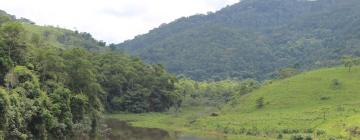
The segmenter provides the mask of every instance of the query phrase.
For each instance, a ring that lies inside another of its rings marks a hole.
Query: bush
[[[310,135],[306,135],[308,136],[305,136],[305,140],[313,140],[311,136]]]
[[[346,130],[353,136],[360,136],[360,128],[357,126],[353,127],[351,127]]]
[[[317,136],[324,135],[326,134],[325,130],[319,129],[317,131],[316,129],[316,134]]]
[[[73,115],[73,120],[76,124],[77,123],[84,119],[85,115],[87,112],[87,108],[89,100],[88,97],[82,94],[80,94],[73,96],[71,99],[71,111]]]
[[[265,98],[261,97],[257,99],[256,102],[256,107],[258,108],[262,108],[264,105],[264,99]]]
[[[321,100],[325,101],[323,100],[328,100],[332,97],[327,96],[323,96],[319,99]]]
[[[9,99],[7,95],[8,93],[4,92],[6,91],[0,88],[0,130],[4,130],[4,127],[5,129],[8,121],[8,120],[7,116],[9,108]],[[0,137],[1,139],[1,134]]]
[[[297,135],[292,135],[290,139],[293,140],[303,140],[303,139],[302,135],[296,134]]]
[[[296,75],[300,73],[299,70],[298,70],[294,68],[283,68],[285,69],[280,69],[278,72],[278,77],[281,79],[285,79]]]
[[[313,133],[315,131],[311,128],[306,128],[304,131],[304,133]]]
[[[293,129],[285,128],[287,129],[284,129],[281,131],[285,134],[291,134],[297,133],[301,132],[297,129]]]
[[[331,87],[334,89],[339,89],[341,86],[341,82],[337,79],[333,79],[332,82]]]

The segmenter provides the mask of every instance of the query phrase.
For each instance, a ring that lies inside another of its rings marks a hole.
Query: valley
[[[40,25],[26,18],[20,18],[0,9],[0,140],[232,140],[356,140],[360,138],[360,0],[243,0],[216,11],[180,18],[153,29],[132,39],[119,43],[112,43],[97,39],[87,32],[62,28],[58,26]]]

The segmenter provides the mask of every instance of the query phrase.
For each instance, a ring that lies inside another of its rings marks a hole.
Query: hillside
[[[22,18],[16,18],[0,10],[0,140],[26,140],[30,139],[43,140],[49,139],[54,140],[88,140],[107,139],[108,128],[105,124],[103,117],[103,112],[122,111],[137,113],[148,112],[163,112],[181,100],[175,91],[176,77],[168,72],[160,65],[151,65],[143,63],[139,58],[133,57],[121,52],[114,51],[102,41],[97,41],[88,33],[81,33],[56,27],[36,25],[29,20]]]
[[[133,39],[117,45],[121,49],[132,54],[139,56],[149,63],[159,63],[164,65],[168,70],[177,74],[183,74],[197,80],[236,78],[244,79],[249,78],[254,78],[260,80],[271,78],[276,76],[278,70],[285,67],[295,67],[299,69],[311,69],[320,67],[337,65],[339,58],[346,54],[360,55],[359,43],[360,15],[360,1],[356,0],[319,0],[315,1],[301,0],[244,0],[239,3],[225,8],[215,13],[209,13],[206,15],[197,15],[189,17],[184,17],[155,29],[146,34],[138,36]]]
[[[98,50],[105,47],[106,43],[103,41],[99,41],[93,38],[91,34],[84,32],[74,31],[58,27],[50,26],[41,26],[37,25],[29,19],[23,18],[18,18],[5,12],[5,11],[0,10],[0,24],[7,22],[17,22],[21,23],[24,29],[25,29],[24,38],[27,43],[37,47],[45,47],[43,46],[60,48],[64,49],[65,48],[74,48],[79,47],[84,48],[88,50]]]
[[[215,117],[210,116],[212,110],[205,107],[197,109],[187,109],[179,114],[149,114],[138,116],[127,114],[121,114],[111,116],[127,120],[132,120],[132,124],[138,126],[153,127],[157,127],[180,131],[188,131],[198,133],[199,130],[201,134],[210,135],[224,135],[232,139],[255,139],[253,137],[261,139],[275,139],[279,137],[283,137],[283,139],[290,139],[290,137],[311,137],[314,139],[327,140],[331,138],[338,139],[359,139],[360,115],[359,117],[360,97],[360,68],[358,67],[351,72],[342,67],[336,68],[322,69],[301,74],[284,80],[274,81],[251,93],[238,98],[236,104],[228,105],[221,112],[219,116]],[[263,99],[263,107],[257,107],[257,100],[262,97]]]
[[[26,32],[26,39],[27,41],[35,46],[39,47],[44,46],[48,46],[65,49],[68,48],[75,48],[79,47],[94,51],[97,50],[103,49],[106,47],[106,43],[102,41],[99,41],[95,39],[88,33],[69,30],[57,27],[49,26],[40,26],[32,24],[27,23],[23,23],[23,26]]]

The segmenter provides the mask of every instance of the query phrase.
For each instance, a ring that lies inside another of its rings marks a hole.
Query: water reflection
[[[111,133],[108,137],[109,140],[224,140],[224,138],[203,137],[194,136],[190,136],[177,133],[178,134],[174,133],[171,134],[167,131],[161,129],[153,128],[147,128],[135,127],[128,125],[128,123],[114,119],[108,119],[107,122],[108,127],[111,128]]]

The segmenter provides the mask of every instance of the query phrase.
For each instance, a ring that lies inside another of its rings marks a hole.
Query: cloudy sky
[[[240,0],[0,0],[0,9],[5,10],[5,11],[18,17],[25,17],[35,22],[40,25],[51,25],[90,33],[97,39],[113,43],[119,43],[125,40],[130,39],[137,35],[146,33],[151,29],[157,27],[163,23],[167,23],[184,16],[188,16],[200,13],[205,13],[209,11],[216,11],[226,6],[237,2]]]

